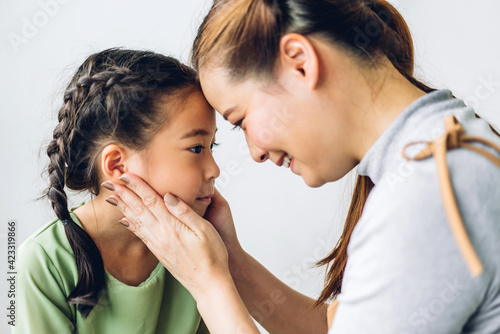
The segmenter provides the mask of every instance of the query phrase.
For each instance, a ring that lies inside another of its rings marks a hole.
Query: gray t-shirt
[[[444,119],[452,113],[463,126],[467,134],[483,137],[500,145],[500,138],[492,132],[487,122],[476,117],[473,109],[464,105],[462,100],[453,98],[450,90],[436,90],[418,99],[405,109],[369,150],[358,166],[358,174],[369,176],[375,185],[367,201],[361,218],[353,232],[348,247],[348,259],[341,293],[337,298],[339,305],[329,334],[366,333],[397,334],[422,333],[430,334],[465,333],[500,333],[500,169],[489,160],[474,152],[463,148],[447,151],[447,162],[457,203],[469,237],[484,267],[484,272],[473,278],[461,254],[447,219],[440,192],[435,158],[431,157],[425,160],[408,162],[402,156],[402,148],[409,142],[434,140],[444,132]],[[422,149],[425,145],[418,145],[407,150],[410,157]],[[489,151],[498,157],[498,153],[481,144],[474,144]]]

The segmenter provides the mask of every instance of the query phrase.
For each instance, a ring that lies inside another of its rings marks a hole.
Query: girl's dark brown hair
[[[144,149],[160,129],[168,122],[171,112],[165,113],[164,108],[156,102],[159,97],[164,102],[200,89],[195,71],[173,58],[147,51],[128,50],[113,48],[92,55],[85,60],[71,80],[65,91],[63,104],[58,113],[58,123],[53,132],[53,138],[46,149],[50,161],[47,168],[50,184],[45,194],[50,200],[56,215],[65,225],[65,232],[74,254],[78,271],[78,282],[68,298],[69,303],[77,304],[78,311],[86,317],[97,303],[105,286],[105,273],[102,257],[96,244],[89,234],[71,219],[65,187],[78,191],[87,191],[95,195],[99,194],[100,186],[97,162],[101,150],[109,143],[119,143],[135,150]]]
[[[377,61],[383,56],[387,57],[398,71],[413,85],[426,92],[430,92],[434,90],[413,77],[414,55],[412,38],[408,27],[400,13],[388,1],[380,0],[374,8],[374,1],[354,0],[216,0],[200,26],[192,48],[191,61],[197,71],[207,63],[227,69],[233,81],[253,78],[272,80],[276,67],[279,51],[279,42],[286,33],[295,33],[328,41],[364,66],[377,66]],[[325,287],[314,306],[319,306],[331,298],[335,298],[341,291],[342,281],[347,260],[347,247],[352,232],[360,217],[367,199],[374,185],[368,176],[358,176],[354,192],[342,235],[333,251],[316,265],[330,265],[326,278]]]

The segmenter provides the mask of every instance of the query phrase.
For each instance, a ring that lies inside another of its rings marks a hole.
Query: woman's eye
[[[243,121],[243,119],[241,120],[236,123],[235,124],[233,128],[231,129],[232,131],[237,129],[239,130],[241,129],[241,125]]]

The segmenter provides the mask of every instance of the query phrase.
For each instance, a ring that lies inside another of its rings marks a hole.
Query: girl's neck
[[[101,250],[101,252],[108,250],[122,254],[132,252],[136,254],[141,253],[145,255],[150,253],[146,246],[134,233],[130,231],[118,222],[124,216],[117,208],[110,205],[104,200],[110,195],[106,191],[102,191],[99,195],[75,210],[73,212],[80,221],[84,229],[93,239]]]

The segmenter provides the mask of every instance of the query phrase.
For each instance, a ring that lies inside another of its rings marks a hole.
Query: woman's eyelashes
[[[200,154],[202,149],[203,149],[206,147],[202,145],[198,145],[189,149],[190,150],[194,153],[196,154]],[[214,143],[210,145],[210,151],[213,152],[213,148],[220,145],[219,143],[214,142]]]
[[[236,130],[240,130],[241,128],[242,122],[243,124],[243,119],[242,119],[236,123],[235,124],[233,128],[231,129],[232,131]]]

